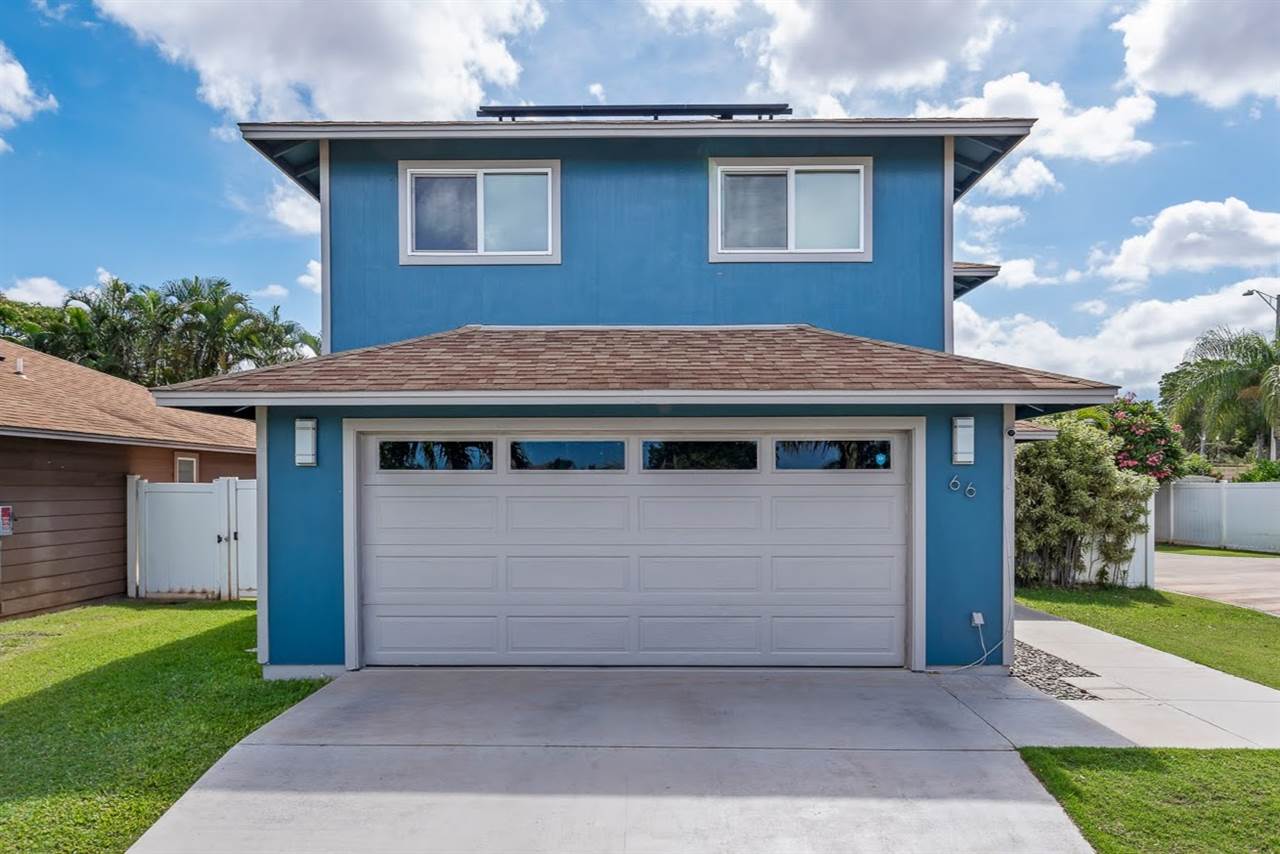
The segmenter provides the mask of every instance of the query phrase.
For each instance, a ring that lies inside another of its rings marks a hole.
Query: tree
[[[1115,455],[1116,466],[1121,469],[1152,477],[1161,482],[1184,475],[1187,454],[1180,441],[1182,426],[1171,423],[1152,401],[1139,401],[1130,393],[1106,405],[1081,410],[1058,417],[1088,422],[1121,441]]]
[[[161,289],[139,287],[114,278],[100,287],[73,292],[60,308],[49,308],[0,299],[0,335],[67,360],[151,387],[252,367],[289,361],[310,355],[319,349],[319,341],[296,322],[281,319],[278,305],[266,313],[253,309],[246,295],[235,290],[225,279],[192,277],[168,283]]]
[[[1161,393],[1171,412],[1177,420],[1198,418],[1208,438],[1226,439],[1244,429],[1253,437],[1257,455],[1262,457],[1268,436],[1280,427],[1280,340],[1269,340],[1258,332],[1212,329],[1200,337],[1177,368],[1161,379]]]
[[[1132,537],[1146,530],[1145,514],[1147,502],[1157,487],[1154,478],[1118,469],[1114,460],[1124,441],[1081,419],[1063,418],[1054,422],[1060,433],[1055,440],[1026,443],[1016,450],[1015,506],[1016,510],[1016,571],[1019,582],[1070,586],[1083,576],[1101,583],[1122,581],[1117,571],[1133,557]]]

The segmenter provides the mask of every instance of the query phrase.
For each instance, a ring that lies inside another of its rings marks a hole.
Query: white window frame
[[[714,263],[772,262],[872,262],[872,202],[873,166],[871,157],[807,157],[803,158],[714,158],[709,160],[709,262]],[[844,171],[861,173],[862,179],[860,246],[856,249],[800,249],[795,247],[795,173],[815,171]],[[726,173],[747,174],[775,174],[783,171],[787,177],[787,249],[731,249],[723,247],[721,222],[723,178]]]
[[[822,477],[833,477],[873,479],[899,474],[900,441],[892,434],[824,434],[820,436],[809,435],[774,438],[770,443],[770,456],[769,463],[772,470],[784,477],[790,477],[794,475],[814,475]],[[777,444],[782,441],[879,441],[888,442],[890,446],[889,466],[885,468],[813,469],[783,469],[777,467]]]
[[[661,433],[654,435],[643,434],[637,438],[637,448],[638,452],[637,471],[643,474],[666,478],[676,478],[692,476],[722,475],[729,476],[758,475],[765,471],[766,461],[762,459],[762,449],[767,445],[771,451],[772,447],[763,437],[751,435],[721,435],[709,434],[675,435]],[[644,445],[650,442],[740,442],[756,445],[756,465],[749,469],[700,468],[650,469],[645,465],[646,461]]]
[[[174,454],[174,483],[184,483],[187,481],[180,481],[181,462],[185,460],[191,461],[192,465],[193,478],[190,483],[200,483],[199,470],[199,459],[198,455],[184,454]]]
[[[399,245],[401,265],[485,265],[508,264],[561,264],[560,237],[560,160],[433,161],[399,161]],[[484,175],[501,173],[519,174],[542,173],[548,177],[548,249],[544,251],[486,251],[484,247]],[[447,250],[422,251],[413,249],[414,221],[413,178],[422,175],[475,177],[477,198],[477,249],[473,251]]]
[[[504,460],[507,471],[519,477],[544,478],[551,476],[580,477],[595,478],[625,476],[631,472],[629,445],[625,436],[574,435],[558,436],[550,436],[540,435],[534,436],[512,435],[504,441]],[[534,442],[598,442],[623,444],[623,467],[619,469],[517,469],[512,464],[512,446],[517,443],[531,443]]]

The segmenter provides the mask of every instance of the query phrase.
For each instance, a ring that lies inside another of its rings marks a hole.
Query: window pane
[[[722,247],[726,249],[787,249],[787,178],[785,173],[773,174],[726,173],[722,174],[722,207],[721,211]]]
[[[548,207],[549,179],[546,174],[487,173],[484,177],[484,246],[486,252],[512,252],[519,251],[548,252]]]
[[[437,176],[414,176],[413,185],[414,219],[413,250],[418,251],[477,251],[476,177],[472,175]]]
[[[622,470],[625,466],[625,444],[621,441],[527,441],[511,443],[511,469],[516,470]]]
[[[848,250],[860,248],[862,177],[860,172],[822,171],[797,171],[795,175],[795,245],[797,249],[822,250]]]
[[[753,441],[644,441],[643,446],[643,468],[649,470],[754,470],[757,466],[757,444]]]
[[[194,483],[196,480],[195,474],[196,468],[196,461],[191,458],[178,458],[177,463],[177,482],[182,483]]]
[[[859,440],[849,441],[827,440],[793,440],[775,442],[775,465],[778,470],[811,470],[888,469],[891,465],[890,449],[891,442],[887,440]]]
[[[385,441],[379,443],[379,468],[385,470],[491,470],[493,466],[493,442],[453,441],[446,442],[428,441]]]

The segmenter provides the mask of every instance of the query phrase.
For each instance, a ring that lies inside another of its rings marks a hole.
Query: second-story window
[[[711,161],[710,238],[709,261],[718,262],[785,261],[871,261],[871,159],[863,157],[789,159],[755,158],[725,158]]]
[[[559,263],[559,161],[462,162],[458,161],[407,161],[401,163],[401,264],[460,264]]]

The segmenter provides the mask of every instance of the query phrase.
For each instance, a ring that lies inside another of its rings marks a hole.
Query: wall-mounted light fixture
[[[317,466],[317,420],[313,418],[296,418],[295,423],[295,466]]]
[[[975,419],[971,416],[958,416],[953,418],[953,445],[952,462],[956,465],[972,465],[975,461]]]

